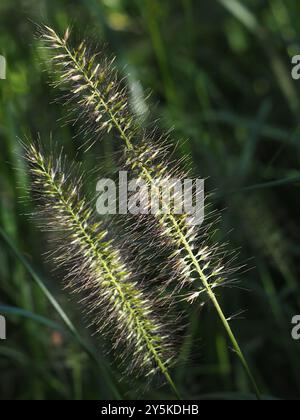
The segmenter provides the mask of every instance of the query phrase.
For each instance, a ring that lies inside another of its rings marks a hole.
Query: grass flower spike
[[[158,374],[163,375],[175,392],[177,392],[168,370],[173,361],[172,350],[172,341],[168,332],[168,327],[161,322],[155,312],[155,300],[146,293],[139,285],[136,277],[124,261],[119,250],[108,238],[108,233],[100,222],[95,221],[91,207],[82,196],[80,187],[81,179],[73,179],[71,175],[66,172],[64,160],[61,156],[56,160],[41,153],[38,147],[32,144],[27,149],[27,156],[33,181],[33,192],[37,199],[39,207],[39,215],[43,216],[43,226],[57,235],[57,245],[55,253],[56,264],[66,267],[68,273],[65,279],[67,287],[83,296],[82,302],[86,311],[90,316],[93,325],[99,333],[110,334],[114,351],[116,355],[122,354],[123,363],[131,376],[141,374],[152,377]]]
[[[57,85],[62,86],[67,92],[67,100],[79,114],[82,118],[82,131],[86,134],[88,142],[92,143],[100,137],[100,133],[112,132],[124,142],[126,166],[131,170],[131,174],[153,186],[157,178],[177,178],[181,179],[185,177],[169,158],[161,141],[153,141],[154,133],[148,133],[139,126],[129,104],[127,91],[118,80],[117,73],[112,62],[99,59],[97,54],[90,53],[88,46],[84,41],[76,48],[72,48],[69,43],[70,31],[68,30],[63,38],[59,37],[53,29],[46,27],[43,33],[44,44],[53,52],[53,61],[58,74]],[[178,216],[170,212],[163,215],[159,210],[155,215],[156,224],[164,241],[172,245],[174,251],[172,258],[179,271],[179,288],[188,286],[190,291],[187,295],[187,301],[192,302],[205,292],[214,306],[221,320],[233,346],[251,380],[256,393],[259,397],[259,391],[241,349],[223,312],[214,291],[215,287],[225,281],[226,272],[221,260],[215,258],[216,252],[198,243],[198,231],[187,216]]]

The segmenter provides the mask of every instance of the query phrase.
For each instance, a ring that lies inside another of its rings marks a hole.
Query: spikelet
[[[57,265],[65,267],[67,272],[65,283],[72,291],[84,296],[83,301],[85,310],[90,316],[97,333],[110,333],[114,352],[118,356],[122,353],[123,363],[127,368],[127,373],[131,376],[144,375],[148,377],[163,376],[176,391],[168,370],[173,361],[172,344],[167,325],[162,323],[155,310],[155,300],[142,289],[133,273],[123,260],[120,251],[108,237],[108,233],[100,222],[94,220],[92,208],[81,195],[81,178],[72,179],[65,169],[65,163],[62,155],[56,160],[51,156],[45,156],[37,145],[31,144],[26,151],[26,155],[32,177],[33,193],[38,202],[39,210],[37,216],[42,216],[44,226],[58,235],[55,259]]]
[[[162,147],[152,140],[152,134],[146,134],[136,123],[128,101],[128,96],[118,80],[117,74],[112,63],[108,63],[105,59],[97,63],[97,54],[91,54],[86,43],[82,42],[78,48],[73,49],[68,42],[69,35],[62,38],[57,35],[53,29],[46,27],[41,34],[46,46],[54,53],[52,57],[59,79],[58,84],[64,87],[68,92],[68,102],[79,115],[83,115],[84,129],[90,141],[95,141],[101,133],[114,131],[125,144],[125,158],[127,165],[131,170],[131,175],[136,175],[153,187],[157,178],[174,178],[174,172],[171,161],[166,157]],[[228,322],[218,302],[213,288],[225,282],[227,273],[221,258],[217,258],[220,248],[208,248],[201,243],[200,247],[197,240],[198,235],[190,217],[174,215],[171,210],[168,214],[162,214],[159,210],[155,215],[156,223],[159,228],[162,238],[173,245],[174,253],[173,258],[179,271],[179,289],[187,284],[192,288],[186,296],[187,302],[193,302],[205,293],[213,304],[237,353],[251,380],[257,394],[259,393],[246,361]]]

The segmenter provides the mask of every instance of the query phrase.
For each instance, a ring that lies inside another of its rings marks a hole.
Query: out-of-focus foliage
[[[71,23],[78,38],[87,37],[99,44],[108,44],[107,50],[117,54],[119,71],[128,76],[133,99],[138,112],[151,112],[153,118],[160,117],[159,126],[163,130],[173,127],[178,157],[189,155],[194,174],[207,178],[206,190],[215,193],[210,199],[214,207],[223,211],[218,238],[229,242],[232,249],[241,248],[239,262],[253,268],[239,277],[236,287],[218,290],[226,313],[233,315],[232,326],[239,337],[265,395],[283,398],[298,398],[300,390],[299,344],[291,339],[291,318],[300,312],[299,255],[299,183],[300,146],[299,141],[300,82],[291,79],[291,57],[300,51],[300,4],[295,0],[219,0],[65,0],[0,0],[0,53],[8,59],[7,80],[0,80],[0,227],[10,239],[11,247],[1,233],[0,244],[0,313],[7,316],[7,341],[0,341],[0,398],[28,399],[135,398],[140,395],[136,384],[118,383],[118,374],[85,329],[81,314],[67,301],[56,276],[43,264],[42,253],[47,250],[45,240],[26,215],[31,211],[30,199],[20,200],[25,194],[29,182],[17,137],[40,135],[47,140],[50,134],[64,145],[69,156],[83,161],[88,168],[99,167],[105,175],[115,170],[114,153],[117,149],[116,142],[108,138],[93,148],[87,155],[76,151],[75,129],[57,122],[67,111],[59,104],[53,103],[56,94],[49,88],[40,50],[34,36],[36,23],[49,23],[62,33]],[[173,375],[182,395],[187,398],[247,396],[250,391],[246,377],[230,348],[222,328],[212,308],[208,306],[191,311],[189,336],[181,350],[181,360],[190,359],[173,370]],[[16,249],[24,256],[77,327],[74,336],[16,253]],[[147,390],[146,398],[171,398],[167,388]],[[149,88],[152,92],[149,102],[144,102]]]

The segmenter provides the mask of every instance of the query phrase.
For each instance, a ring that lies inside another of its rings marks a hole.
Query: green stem
[[[247,362],[245,357],[231,328],[218,301],[214,292],[209,284],[208,280],[201,267],[197,259],[194,254],[192,249],[185,236],[182,232],[175,217],[173,215],[169,215],[166,217],[170,220],[178,235],[182,244],[186,250],[198,274],[201,279],[202,283],[206,290],[216,310],[233,346],[235,351],[239,358],[252,384],[253,388],[258,399],[261,400],[261,395],[257,384]],[[144,168],[144,171],[149,181],[152,180],[152,185],[155,185],[151,176],[148,170]]]

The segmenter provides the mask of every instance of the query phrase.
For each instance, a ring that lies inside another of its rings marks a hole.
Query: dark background
[[[29,184],[18,138],[40,135],[46,143],[50,132],[55,140],[63,143],[70,158],[75,156],[74,128],[57,122],[66,110],[54,101],[56,94],[47,84],[48,78],[41,63],[43,54],[34,37],[35,23],[48,23],[61,33],[71,24],[76,38],[89,37],[94,44],[108,43],[108,50],[116,55],[120,72],[128,77],[133,99],[141,111],[149,109],[153,118],[160,117],[159,125],[162,130],[174,128],[178,156],[190,156],[194,173],[206,178],[206,190],[215,194],[209,200],[222,214],[218,238],[228,242],[231,249],[241,249],[238,262],[252,269],[240,275],[236,287],[220,289],[218,295],[228,316],[233,316],[232,327],[237,334],[264,395],[273,398],[298,399],[300,390],[300,346],[291,337],[291,318],[300,313],[299,274],[299,171],[300,149],[299,138],[300,82],[291,78],[291,57],[300,52],[300,3],[296,0],[200,0],[38,0],[0,0],[0,53],[8,59],[7,80],[0,80],[0,313],[7,317],[7,341],[0,341],[0,399],[44,399],[165,398],[172,397],[167,387],[151,388],[142,396],[136,384],[125,382],[89,336],[77,308],[61,290],[58,277],[51,274],[41,255],[46,249],[44,237],[26,215],[32,210],[30,200],[23,199]],[[214,311],[209,304],[201,309],[191,307],[189,337],[179,351],[184,361],[171,373],[184,398],[250,398],[251,388]],[[112,169],[115,143],[106,139],[88,154],[80,157],[90,169],[100,164],[105,173]],[[58,309],[53,307],[38,281],[45,283],[52,299],[56,299],[76,326],[71,334]],[[147,104],[144,99],[150,89],[152,94]]]

